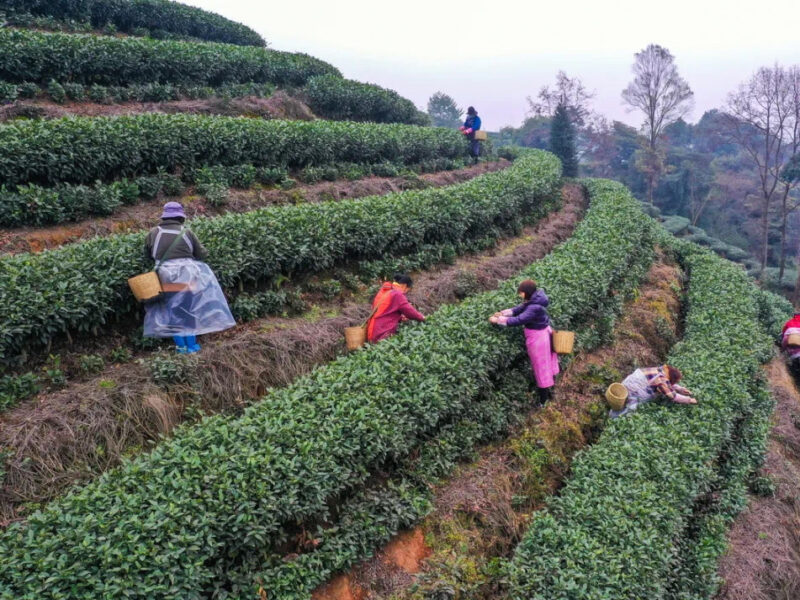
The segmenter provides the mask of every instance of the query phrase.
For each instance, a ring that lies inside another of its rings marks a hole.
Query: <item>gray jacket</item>
[[[187,226],[176,219],[162,219],[158,226],[151,229],[146,236],[144,247],[144,254],[147,260],[162,260],[176,237],[171,232],[179,232],[181,228]],[[170,250],[167,260],[186,258],[191,258],[202,261],[207,257],[208,252],[193,232],[187,228],[182,239]],[[153,248],[158,238],[158,248]],[[162,233],[159,239],[159,227]]]

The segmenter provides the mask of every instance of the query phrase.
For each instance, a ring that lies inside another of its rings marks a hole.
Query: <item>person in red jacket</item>
[[[404,274],[396,274],[391,282],[385,282],[373,300],[372,306],[374,311],[367,324],[367,338],[369,342],[375,343],[396,334],[400,321],[410,319],[423,322],[426,318],[415,309],[406,298],[406,294],[411,288],[413,284],[411,277]]]
[[[793,317],[785,323],[782,330],[781,345],[782,349],[786,352],[790,359],[796,359],[800,358],[800,346],[789,344],[789,336],[800,334],[800,313],[795,313]]]

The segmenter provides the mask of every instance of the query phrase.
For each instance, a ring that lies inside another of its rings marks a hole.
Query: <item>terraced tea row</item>
[[[674,242],[690,272],[685,338],[673,352],[669,362],[680,368],[701,403],[690,407],[649,405],[631,416],[613,421],[598,442],[573,464],[573,475],[563,494],[551,502],[549,510],[538,515],[516,553],[512,566],[512,598],[596,598],[705,597],[711,592],[716,560],[724,547],[724,514],[742,501],[743,495],[723,498],[723,510],[706,521],[701,513],[706,500],[714,507],[714,490],[725,490],[724,478],[743,479],[758,459],[757,442],[770,407],[758,369],[770,355],[770,342],[759,319],[760,311],[775,321],[776,305],[764,301],[761,294],[740,268],[688,242]],[[739,452],[738,443],[744,444],[745,454]]]
[[[413,191],[349,201],[267,208],[251,212],[194,221],[193,228],[210,250],[209,263],[226,289],[276,277],[317,272],[349,262],[410,254],[431,243],[452,243],[479,238],[497,227],[504,228],[534,210],[541,197],[555,193],[560,179],[560,164],[554,156],[540,151],[519,158],[511,168],[447,188]],[[100,238],[33,255],[18,255],[0,260],[0,358],[6,363],[24,358],[24,350],[49,343],[55,337],[71,330],[88,334],[113,319],[120,319],[137,307],[125,285],[127,278],[150,268],[142,255],[143,233]]]
[[[288,524],[325,514],[330,500],[364,483],[377,466],[403,460],[409,452],[474,405],[492,385],[488,375],[504,370],[523,353],[519,332],[497,330],[486,323],[486,315],[514,300],[515,281],[437,312],[424,327],[412,328],[379,345],[336,361],[285,389],[272,393],[238,419],[209,418],[198,426],[180,431],[175,439],[31,517],[24,526],[12,526],[0,536],[1,598],[32,598],[43,592],[71,597],[124,593],[131,597],[187,598],[210,593],[234,571],[260,555],[265,544],[282,542]],[[613,317],[617,298],[611,293],[644,273],[652,257],[652,223],[641,215],[637,203],[628,196],[599,196],[572,239],[521,275],[537,277],[553,297],[552,313],[558,325],[576,328],[593,320]],[[609,235],[621,220],[630,224],[624,239]],[[505,192],[531,183],[520,179],[507,183]],[[343,555],[353,554],[345,545]]]
[[[35,16],[49,17],[57,20],[85,22],[98,29],[111,25],[118,31],[136,35],[153,34],[187,36],[212,41],[251,46],[264,46],[265,42],[254,30],[214,13],[167,0],[1,0],[0,10],[16,13],[29,13]]]
[[[456,158],[465,155],[464,139],[457,131],[439,128],[318,121],[311,122],[254,120],[245,118],[184,115],[145,114],[134,116],[88,118],[84,117],[37,121],[25,121],[0,125],[0,185],[27,184],[90,183],[128,177],[215,165],[231,166],[249,164],[259,167],[298,168],[343,162],[375,164],[383,161],[410,164],[436,158]]]

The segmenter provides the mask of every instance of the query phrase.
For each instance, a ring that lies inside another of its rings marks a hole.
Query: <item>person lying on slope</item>
[[[690,390],[678,384],[682,377],[681,371],[675,367],[668,365],[637,369],[622,381],[622,385],[628,390],[628,397],[624,405],[616,410],[612,409],[609,414],[613,419],[634,411],[640,406],[660,396],[665,397],[674,402],[684,404],[696,404],[697,402]]]

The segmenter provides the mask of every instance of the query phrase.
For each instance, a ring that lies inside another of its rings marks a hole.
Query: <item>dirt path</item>
[[[486,173],[498,171],[507,168],[511,163],[503,159],[493,162],[485,162],[461,169],[420,175],[414,178],[400,177],[385,178],[369,177],[354,181],[345,180],[298,186],[290,190],[270,189],[232,190],[227,205],[215,208],[204,198],[189,194],[182,197],[160,198],[131,206],[120,207],[112,216],[105,218],[93,218],[80,222],[40,228],[34,227],[0,230],[0,253],[15,254],[25,252],[36,252],[93,237],[144,230],[156,224],[162,206],[167,199],[183,202],[189,219],[199,216],[213,216],[228,213],[242,213],[270,205],[349,199],[384,194],[422,187],[441,187],[464,182]]]
[[[729,550],[720,562],[719,574],[724,581],[717,600],[797,600],[800,596],[800,394],[782,358],[776,358],[765,368],[771,392],[776,402],[773,425],[769,438],[767,456],[761,475],[772,480],[776,488],[774,496],[752,496],[747,509],[736,519],[729,535]]]
[[[363,321],[369,312],[363,298],[333,301],[316,308],[320,318],[264,319],[245,324],[216,336],[209,336],[202,353],[177,364],[184,370],[169,375],[172,381],[183,375],[185,382],[162,387],[155,383],[150,367],[175,369],[175,358],[166,361],[157,354],[149,366],[143,362],[110,367],[90,380],[69,385],[66,389],[36,398],[0,415],[0,445],[12,453],[6,462],[7,475],[0,490],[0,523],[21,517],[30,507],[25,503],[49,501],[75,482],[86,480],[117,464],[121,457],[152,446],[179,423],[211,413],[237,411],[271,387],[285,385],[317,365],[331,360],[344,351],[342,329]],[[524,231],[522,236],[501,241],[492,251],[460,259],[454,264],[417,274],[411,300],[424,312],[431,312],[443,304],[457,301],[465,295],[491,289],[523,267],[544,256],[571,235],[586,205],[581,188],[570,184],[563,189],[564,206]]]
[[[19,100],[10,105],[0,106],[0,122],[22,117],[35,118],[60,118],[70,116],[83,116],[87,117],[133,115],[151,113],[176,114],[180,113],[209,115],[242,116],[257,118],[299,120],[312,120],[316,118],[306,104],[282,91],[278,91],[267,98],[251,96],[229,99],[216,98],[159,102],[133,102],[106,104],[87,101],[83,102],[70,101],[60,104],[46,99],[26,100]]]
[[[542,507],[544,500],[559,488],[567,476],[573,455],[599,435],[607,410],[602,394],[609,382],[619,380],[639,365],[663,363],[673,342],[680,336],[681,277],[677,268],[659,261],[652,267],[637,299],[627,304],[614,329],[614,344],[575,358],[557,382],[554,400],[528,416],[527,423],[502,443],[485,449],[477,460],[465,466],[435,491],[434,512],[415,530],[401,534],[371,560],[317,590],[313,600],[408,600],[468,598],[472,600],[497,598],[502,595],[497,568],[500,559],[509,556],[527,528],[532,512]]]

